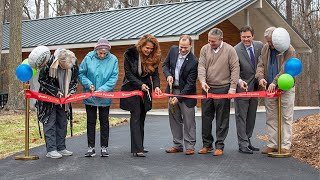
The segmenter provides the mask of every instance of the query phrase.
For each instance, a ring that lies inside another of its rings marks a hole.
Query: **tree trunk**
[[[68,15],[71,13],[71,4],[70,0],[65,0],[66,6],[65,12],[67,16]]]
[[[5,7],[5,2],[2,0],[0,0],[0,65],[1,63],[1,56],[2,46],[3,30],[4,13]]]
[[[44,18],[48,18],[49,16],[49,5],[48,0],[44,0]]]
[[[36,19],[39,19],[40,15],[40,10],[41,0],[35,0],[36,10]]]
[[[7,108],[15,110],[24,108],[23,107],[23,93],[19,93],[22,89],[22,83],[19,82],[15,76],[15,70],[17,67],[22,61],[21,37],[22,21],[22,11],[23,5],[22,0],[10,0],[10,37],[9,52],[8,71],[9,69],[8,76],[8,80],[9,84],[8,85],[9,89],[8,94],[9,94]]]
[[[286,11],[287,19],[288,23],[292,25],[292,8],[291,3],[292,5],[292,0],[286,0]]]

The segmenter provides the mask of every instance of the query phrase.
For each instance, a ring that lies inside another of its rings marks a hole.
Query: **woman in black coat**
[[[147,111],[151,110],[152,106],[152,100],[151,93],[153,88],[156,93],[161,93],[160,86],[160,82],[158,70],[158,67],[160,63],[160,54],[161,52],[159,44],[156,38],[149,34],[145,34],[147,35],[142,36],[136,45],[128,48],[124,54],[124,66],[125,74],[123,82],[121,87],[121,91],[127,91],[142,90],[144,93],[143,99],[139,96],[134,96],[129,98],[121,99],[120,102],[120,107],[121,109],[130,111],[131,116],[130,119],[131,143],[131,151],[134,156],[141,157],[145,157],[144,153],[148,152],[144,148],[143,144],[144,138],[144,124]]]

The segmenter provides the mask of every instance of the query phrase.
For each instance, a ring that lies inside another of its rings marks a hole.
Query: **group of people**
[[[272,33],[276,27],[269,27],[264,34],[267,42],[264,46],[261,41],[254,41],[254,29],[249,26],[245,26],[240,29],[240,42],[234,47],[223,41],[223,31],[218,28],[211,29],[208,34],[208,43],[201,48],[199,60],[192,51],[192,38],[187,35],[180,35],[179,44],[171,47],[162,65],[163,73],[167,81],[166,93],[177,95],[196,95],[196,82],[198,78],[202,88],[202,94],[206,95],[210,93],[219,94],[233,94],[237,92],[265,90],[272,92],[277,89],[277,79],[282,74],[285,61],[296,55],[292,45],[286,52],[278,52],[272,45]],[[112,92],[118,79],[119,69],[117,57],[110,53],[111,46],[107,39],[101,38],[93,50],[86,55],[78,68],[76,58],[70,50],[58,49],[41,69],[39,77],[40,87],[39,92],[58,97],[67,97],[76,92],[78,80],[82,86],[83,92]],[[136,45],[129,47],[124,54],[124,77],[120,91],[130,91],[139,90],[143,91],[143,97],[135,96],[128,98],[120,99],[120,109],[130,111],[131,152],[137,157],[144,157],[148,150],[144,148],[144,126],[147,111],[152,110],[152,92],[161,93],[159,74],[158,70],[161,63],[161,52],[158,40],[153,35],[147,34],[141,37]],[[195,109],[198,100],[177,96],[169,97],[168,105],[169,121],[173,139],[173,146],[165,151],[169,153],[185,152],[186,156],[195,154],[196,134]],[[213,152],[213,156],[222,156],[224,149],[224,141],[227,136],[229,128],[230,99],[217,99],[207,98],[201,100],[202,114],[202,147],[197,153],[202,154]],[[38,106],[38,118],[43,124],[48,158],[59,158],[72,155],[72,152],[66,149],[65,141],[67,126],[67,115],[70,111],[70,104],[60,105],[39,101]],[[108,119],[111,99],[106,98],[92,97],[84,100],[87,116],[87,130],[88,150],[84,157],[92,157],[96,155],[95,146],[95,138],[97,111],[99,112],[101,157],[108,157],[109,123]],[[235,112],[238,142],[240,153],[252,154],[260,149],[252,145],[251,140],[255,123],[258,98],[235,98]],[[282,153],[290,150],[291,144],[294,98],[294,87],[282,94],[282,120],[283,128]],[[277,151],[277,98],[266,98],[265,102],[267,119],[266,123],[269,140],[266,149],[262,150],[264,154]],[[212,134],[212,123],[215,118],[216,124],[216,142]]]

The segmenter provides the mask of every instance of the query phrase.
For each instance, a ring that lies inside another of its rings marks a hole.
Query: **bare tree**
[[[298,58],[302,61],[303,67],[302,73],[295,80],[297,96],[296,97],[296,104],[304,106],[305,105],[309,106],[312,105],[314,106],[319,105],[320,101],[314,97],[314,94],[318,93],[320,99],[320,65],[319,61],[320,57],[320,21],[319,17],[320,13],[320,0],[286,0],[286,4],[282,4],[275,0],[271,0],[272,3],[278,3],[273,5],[275,5],[283,15],[287,17],[289,22],[291,21],[293,25],[311,46],[312,50],[312,53],[298,53]],[[286,11],[281,11],[282,7],[285,6]],[[295,7],[293,9],[290,7]]]
[[[1,63],[1,56],[2,46],[3,32],[3,28],[4,14],[5,6],[5,2],[6,1],[0,0],[0,65]]]
[[[18,65],[22,62],[21,36],[22,18],[23,0],[10,0],[10,39],[9,50],[8,73],[8,79],[9,85],[8,83],[9,90],[8,92],[9,96],[8,101],[7,108],[15,110],[23,107],[21,102],[23,102],[22,94],[20,93],[21,89],[21,84],[17,79],[15,76],[15,70]]]
[[[50,17],[49,16],[49,4],[48,0],[44,0],[44,18]]]
[[[40,15],[40,12],[41,0],[33,0],[35,1],[36,11],[36,19],[39,19]]]
[[[286,0],[286,15],[288,16],[286,16],[289,23],[292,24],[292,0]]]

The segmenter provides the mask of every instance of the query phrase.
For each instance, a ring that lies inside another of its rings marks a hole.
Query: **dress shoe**
[[[139,152],[137,153],[133,153],[133,156],[138,157],[146,157],[143,152]]]
[[[194,150],[190,149],[187,149],[185,153],[187,155],[193,155],[194,154]]]
[[[285,148],[281,148],[281,153],[290,153],[290,150]]]
[[[207,153],[212,151],[214,149],[211,147],[204,147],[197,152],[200,154],[207,154]]]
[[[239,151],[240,153],[249,154],[253,154],[253,152],[250,148],[246,147],[239,147]]]
[[[213,154],[213,156],[219,156],[223,155],[223,150],[221,149],[216,149]]]
[[[260,152],[263,154],[267,154],[272,152],[276,152],[279,150],[275,148],[273,148],[268,147]]]
[[[174,147],[173,147],[169,149],[164,150],[166,151],[164,152],[170,153],[174,153],[183,152],[183,150],[182,149],[178,149]]]
[[[144,148],[143,153],[148,153],[150,151],[146,149],[145,150]]]
[[[251,145],[249,145],[248,148],[253,151],[260,151],[260,149],[255,147]]]

